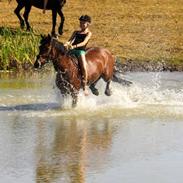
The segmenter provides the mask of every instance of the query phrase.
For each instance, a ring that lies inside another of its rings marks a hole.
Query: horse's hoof
[[[58,37],[59,36],[55,33],[51,33],[51,36],[57,39]]]
[[[90,87],[91,90],[94,95],[98,96],[99,94],[99,93],[98,89]]]
[[[77,107],[77,103],[72,103],[72,108],[76,108]]]
[[[25,25],[24,21],[23,20],[20,24],[20,28],[23,29],[24,29]]]
[[[91,91],[93,92],[92,93],[97,96],[99,95],[99,91],[96,89]]]
[[[112,91],[109,89],[105,91],[105,95],[110,96],[112,95]]]
[[[33,29],[31,27],[27,27],[26,31],[31,32],[33,32]]]
[[[78,98],[72,100],[72,108],[76,108],[77,106],[77,99]]]
[[[59,36],[60,35],[64,34],[63,33],[62,29],[58,29]]]

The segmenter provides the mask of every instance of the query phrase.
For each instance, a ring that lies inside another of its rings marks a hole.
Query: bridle
[[[46,60],[49,60],[50,59],[50,53],[51,53],[53,47],[53,38],[51,38],[50,46],[48,47],[48,50],[47,53],[43,54],[41,56],[39,55],[37,56],[37,61],[40,69],[41,67],[42,63],[41,63],[40,58],[46,57],[44,58],[46,61],[45,61],[45,63],[48,63],[49,61]],[[46,58],[46,59],[45,59]]]
[[[42,68],[40,67],[43,65],[43,61],[42,63],[41,60],[44,59],[44,65],[45,64],[49,62],[49,60],[53,60],[55,59],[54,56],[52,57],[53,48],[59,49],[59,53],[61,53],[65,55],[67,53],[65,47],[64,48],[63,43],[57,42],[57,39],[52,37],[50,41],[49,46],[48,45],[46,53],[43,52],[43,54],[40,54],[38,55],[36,61],[37,59],[38,68]],[[44,46],[44,41],[42,44],[43,48]]]

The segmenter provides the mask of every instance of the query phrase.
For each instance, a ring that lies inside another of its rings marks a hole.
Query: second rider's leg
[[[48,1],[49,0],[42,0],[44,1],[43,10],[44,15],[45,13],[46,8]]]

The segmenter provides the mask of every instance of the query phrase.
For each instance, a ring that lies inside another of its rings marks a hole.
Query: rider
[[[43,8],[43,13],[45,14],[46,7],[48,2],[48,0],[42,0],[44,1]]]
[[[71,49],[69,53],[75,55],[79,60],[80,66],[81,64],[82,81],[84,93],[86,95],[88,95],[88,91],[86,87],[87,83],[88,75],[86,67],[86,59],[85,57],[86,51],[85,51],[87,43],[88,43],[90,39],[92,34],[90,30],[89,31],[89,26],[91,22],[91,17],[87,15],[83,15],[79,18],[80,24],[80,30],[78,30],[74,31],[69,41],[64,44],[65,46]]]

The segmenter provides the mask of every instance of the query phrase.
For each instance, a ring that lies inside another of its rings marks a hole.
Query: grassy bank
[[[3,70],[21,69],[25,69],[30,67],[33,63],[34,60],[37,53],[38,46],[37,46],[39,42],[39,36],[35,36],[33,33],[29,33],[22,31],[19,29],[12,29],[4,27],[5,28],[0,28],[0,43],[1,41],[0,48],[0,69]]]
[[[92,39],[89,44],[89,46],[101,46],[109,49],[123,61],[130,60],[134,62],[142,63],[146,61],[157,62],[162,62],[166,64],[178,66],[183,65],[183,11],[182,0],[133,0],[129,1],[125,0],[92,0],[94,1],[86,0],[68,0],[63,9],[66,19],[64,29],[64,34],[59,38],[63,43],[69,38],[72,31],[78,27],[78,23],[77,18],[82,14],[88,14],[92,16],[92,22],[91,29],[93,33]],[[30,16],[30,22],[36,32],[46,34],[50,32],[51,28],[51,12],[47,11],[45,15],[42,14],[42,11],[35,8],[32,8]],[[13,12],[16,6],[15,0],[13,0],[9,5],[7,1],[3,0],[0,3],[0,7],[3,7],[0,13],[0,27],[19,28],[19,23],[17,18]],[[28,62],[31,62],[34,56],[36,49],[36,45],[39,38],[34,38],[35,43],[31,41],[31,34],[25,34],[22,39],[25,39],[27,46],[32,44],[32,48],[28,50],[27,56],[31,52]],[[0,34],[1,41],[0,44],[2,48],[2,42],[4,35]],[[26,60],[24,56],[23,63]],[[3,57],[3,62],[7,62],[8,60],[4,61]],[[58,17],[57,22],[60,21]],[[20,49],[19,53],[22,55]]]

